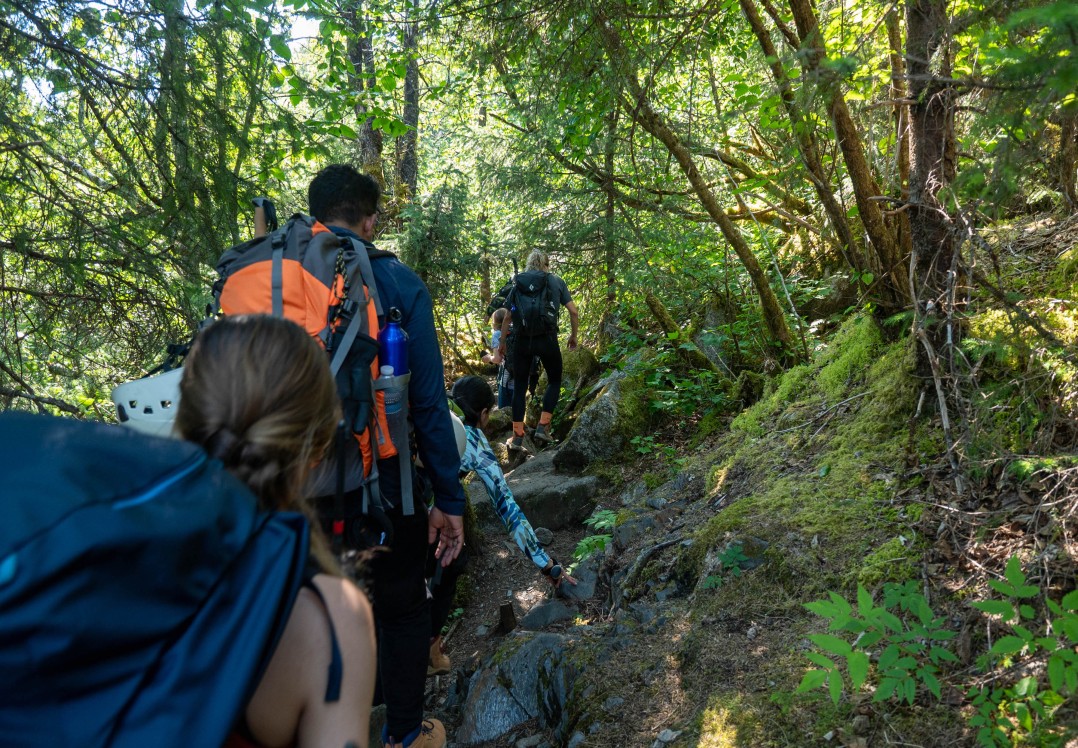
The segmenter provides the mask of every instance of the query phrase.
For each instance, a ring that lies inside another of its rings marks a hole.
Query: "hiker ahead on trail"
[[[549,432],[551,419],[560,394],[562,371],[562,358],[558,340],[558,320],[561,307],[565,307],[570,316],[571,330],[567,343],[571,351],[577,347],[578,311],[565,283],[560,277],[550,272],[548,255],[540,250],[535,250],[529,255],[525,272],[516,275],[512,289],[504,304],[511,314],[503,322],[499,353],[505,356],[508,349],[512,346],[513,378],[517,383],[528,382],[530,364],[534,356],[538,356],[548,376],[548,383],[544,393],[539,424],[534,433],[536,441],[548,443],[553,440]],[[517,386],[514,391],[512,407],[513,431],[510,447],[517,450],[523,447],[526,387]]]

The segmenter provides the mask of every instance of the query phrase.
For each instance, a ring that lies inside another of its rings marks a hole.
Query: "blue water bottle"
[[[399,377],[409,373],[408,354],[408,337],[406,331],[400,326],[401,312],[397,307],[391,307],[386,314],[387,324],[378,334],[380,366],[392,366],[394,375]]]

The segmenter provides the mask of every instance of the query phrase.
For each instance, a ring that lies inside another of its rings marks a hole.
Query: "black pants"
[[[423,719],[423,704],[431,625],[431,613],[426,584],[427,560],[433,550],[428,543],[428,516],[426,507],[431,491],[429,480],[420,471],[413,471],[414,514],[405,516],[400,505],[400,475],[398,458],[379,460],[381,494],[386,519],[392,527],[392,539],[388,549],[373,552],[365,577],[368,581],[375,618],[378,654],[378,668],[374,704],[386,703],[386,723],[388,734],[399,740],[420,726]],[[345,492],[345,547],[363,549],[379,543],[380,526],[363,521],[361,490]],[[312,500],[324,530],[329,534],[336,511],[335,496],[324,496]],[[360,527],[371,528],[361,533]]]
[[[542,407],[543,412],[553,412],[557,404],[560,394],[563,365],[559,342],[553,335],[530,337],[516,336],[513,355],[513,377],[516,384],[513,395],[512,418],[514,422],[523,422],[525,413],[527,396],[526,387],[521,386],[528,381],[532,361],[535,356],[539,358],[548,376],[548,382],[543,396]]]
[[[431,627],[430,634],[431,638],[438,636],[449,618],[454,600],[457,580],[465,570],[468,558],[467,549],[463,547],[457,558],[447,567],[440,567],[440,561],[434,558],[434,547],[430,546],[427,564],[427,575],[431,580]]]
[[[419,726],[423,718],[423,703],[431,624],[430,608],[427,596],[424,573],[428,554],[428,523],[426,509],[422,501],[416,501],[415,514],[405,517],[399,508],[390,508],[387,513],[394,528],[393,544],[389,550],[377,553],[371,563],[372,594],[378,645],[378,677],[374,704],[386,703],[386,723],[388,734],[399,740]]]

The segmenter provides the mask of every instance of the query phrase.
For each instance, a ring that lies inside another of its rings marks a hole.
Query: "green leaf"
[[[1015,587],[1006,582],[998,580],[988,580],[988,583],[991,588],[999,593],[1009,597],[1014,597],[1016,593]]]
[[[921,675],[922,680],[927,688],[934,694],[938,700],[941,696],[941,687],[939,682],[935,675],[927,671],[923,671]]]
[[[829,691],[831,699],[834,704],[838,704],[842,694],[842,683],[841,679],[837,673],[831,673],[828,680]]]
[[[873,697],[873,701],[882,701],[890,697],[894,694],[898,682],[892,678],[882,678],[880,683]]]
[[[852,685],[852,690],[857,691],[863,684],[867,676],[869,665],[869,658],[864,652],[854,651],[847,656],[847,665]]]
[[[895,644],[891,644],[886,647],[879,657],[878,665],[881,670],[889,669],[898,659],[900,652],[899,646]]]
[[[913,705],[916,695],[916,682],[911,678],[907,678],[901,683],[903,692],[902,696],[909,705]]]
[[[1048,662],[1047,671],[1050,685],[1052,689],[1057,692],[1062,690],[1064,683],[1064,676],[1065,664],[1061,658],[1057,657],[1051,657]]]
[[[814,664],[832,670],[836,667],[835,662],[823,655],[815,652],[808,652],[804,655]]]
[[[287,61],[291,61],[291,51],[283,37],[276,34],[270,37],[270,44],[271,48],[278,56]]]
[[[847,656],[852,650],[851,645],[846,641],[834,636],[827,634],[815,634],[808,637],[812,642],[825,651],[841,656]]]
[[[821,686],[826,682],[828,673],[822,670],[809,670],[804,675],[800,684],[794,693],[804,693],[808,691],[813,690]]]
[[[1061,603],[1062,609],[1066,611],[1078,611],[1078,590],[1074,590],[1063,597]]]
[[[873,607],[873,600],[871,594],[862,586],[858,584],[857,597],[858,612],[862,615],[866,615]]]
[[[1015,587],[1023,586],[1027,578],[1021,570],[1021,565],[1017,556],[1011,556],[1005,568],[1004,577]]]
[[[1003,656],[1017,653],[1024,649],[1026,642],[1021,638],[1014,636],[1006,636],[997,640],[989,652],[989,656]]]
[[[1033,676],[1028,676],[1018,681],[1013,688],[1016,695],[1023,698],[1035,695],[1037,690],[1037,679]]]
[[[829,464],[824,464],[819,468],[818,473],[819,477],[824,477],[829,474],[831,469]]]
[[[871,285],[875,278],[874,274],[870,272],[864,272],[861,277],[862,282],[866,285]]]

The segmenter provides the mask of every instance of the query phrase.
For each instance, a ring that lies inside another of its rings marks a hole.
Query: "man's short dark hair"
[[[381,188],[377,181],[369,175],[361,173],[352,166],[345,164],[334,164],[325,167],[315,176],[308,188],[308,201],[310,214],[323,224],[338,223],[357,225],[365,218],[378,213]]]

